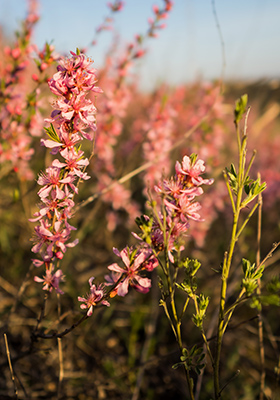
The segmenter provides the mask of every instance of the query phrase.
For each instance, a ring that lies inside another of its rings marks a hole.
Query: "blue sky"
[[[149,53],[137,66],[137,71],[140,75],[143,88],[148,89],[161,82],[167,81],[172,84],[188,82],[200,77],[204,79],[214,79],[220,76],[223,64],[221,42],[212,7],[213,0],[174,0],[174,8],[167,21],[167,28],[160,32],[159,39],[153,39],[146,43]],[[215,0],[215,6],[224,41],[226,62],[225,79],[243,79],[280,78],[280,0]],[[107,12],[107,0],[41,0],[40,11],[41,19],[36,28],[34,41],[40,47],[47,41],[52,41],[58,51],[68,52],[87,45],[93,38],[95,29],[102,21]],[[125,43],[130,41],[136,33],[145,33],[147,26],[147,20],[152,14],[151,8],[154,3],[160,5],[162,0],[126,0],[125,10],[115,15],[115,25],[122,41]],[[26,0],[0,0],[0,24],[9,32],[17,28],[17,23],[26,15]],[[100,38],[98,46],[90,49],[89,55],[94,59],[96,68],[102,65],[104,56],[112,39],[111,32],[104,32]]]

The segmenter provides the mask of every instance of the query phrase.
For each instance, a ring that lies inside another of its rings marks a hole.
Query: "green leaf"
[[[192,167],[195,163],[197,159],[198,155],[194,153],[193,152],[190,156],[191,163]]]
[[[189,353],[189,355],[190,357],[195,355],[195,353],[197,349],[197,345],[195,344],[191,349]],[[183,349],[183,354],[184,352],[184,350],[187,350],[185,349]]]
[[[51,122],[51,126],[48,128],[44,128],[47,134],[52,140],[57,142],[60,143],[61,143],[60,139],[52,123]]]
[[[16,189],[15,187],[13,194],[13,198],[14,202],[17,202],[20,198],[20,192],[17,187]]]
[[[180,362],[178,363],[177,363],[173,365],[172,366],[173,369],[176,369],[184,364],[185,363]]]
[[[236,170],[234,165],[232,163],[230,169],[226,168],[226,172],[229,179],[229,184],[235,194],[237,193],[238,183]]]
[[[258,179],[255,181],[249,181],[253,183],[246,183],[244,186],[245,193],[247,194],[246,198],[242,201],[241,206],[241,208],[243,208],[247,205],[253,200],[263,191],[266,189],[266,182],[260,184],[260,180]]]

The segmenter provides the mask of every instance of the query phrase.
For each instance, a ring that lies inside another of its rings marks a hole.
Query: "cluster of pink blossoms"
[[[115,295],[124,296],[128,293],[129,286],[134,288],[141,293],[147,293],[151,286],[151,281],[149,278],[141,276],[143,271],[151,271],[158,266],[158,262],[151,249],[144,245],[138,248],[126,247],[120,252],[115,247],[113,250],[116,255],[121,258],[124,265],[120,267],[116,262],[107,267],[113,273],[105,276],[106,283],[101,283],[98,287],[92,284],[94,277],[89,278],[90,292],[84,297],[78,297],[78,300],[83,303],[80,307],[82,309],[87,309],[87,315],[91,316],[93,312],[93,307],[99,303],[100,304],[108,306],[110,305],[106,298],[109,297],[114,297]],[[105,292],[105,286],[113,286],[106,294]]]
[[[203,184],[209,185],[213,183],[213,179],[204,179],[200,176],[205,170],[204,162],[195,155],[183,157],[182,165],[178,160],[175,166],[176,172],[175,176],[169,180],[165,179],[154,189],[162,196],[166,211],[165,216],[158,211],[152,221],[146,214],[138,220],[138,224],[142,231],[141,235],[133,234],[136,238],[140,240],[140,244],[132,248],[127,247],[120,251],[115,248],[113,250],[116,255],[122,259],[123,267],[116,263],[111,264],[108,268],[112,274],[104,276],[107,282],[99,285],[98,287],[92,284],[94,278],[90,278],[89,282],[90,286],[90,293],[84,297],[80,297],[77,299],[83,303],[80,307],[87,310],[87,316],[92,315],[93,307],[100,303],[108,306],[109,304],[106,298],[116,295],[125,296],[128,292],[129,287],[133,287],[138,291],[142,293],[147,293],[151,286],[151,281],[148,277],[143,277],[142,273],[146,271],[151,271],[159,265],[157,255],[165,248],[168,252],[170,261],[173,263],[174,259],[172,252],[184,249],[181,243],[180,238],[185,234],[189,227],[189,219],[200,221],[202,220],[197,211],[200,209],[200,204],[193,199],[204,192],[200,186]],[[104,286],[111,286],[110,292],[105,293]]]
[[[31,220],[40,222],[35,228],[36,239],[32,251],[41,255],[42,260],[38,259],[33,260],[34,265],[38,267],[45,263],[46,273],[43,279],[36,277],[36,281],[44,282],[44,290],[50,290],[54,288],[57,292],[61,292],[58,285],[63,276],[62,271],[55,268],[55,261],[62,259],[67,248],[75,246],[79,240],[70,241],[71,230],[76,229],[67,222],[71,218],[74,205],[73,197],[78,191],[76,181],[90,179],[84,170],[89,162],[84,156],[84,152],[80,150],[79,144],[83,138],[91,140],[96,126],[95,119],[96,109],[91,101],[85,97],[91,91],[99,93],[102,91],[96,86],[96,79],[95,70],[91,68],[92,61],[84,55],[77,52],[77,54],[71,52],[71,57],[61,60],[53,77],[48,83],[51,91],[58,97],[54,103],[54,108],[50,119],[45,120],[51,123],[51,127],[46,129],[49,139],[41,139],[41,144],[51,149],[51,154],[60,154],[60,159],[56,158],[43,174],[42,172],[38,179],[38,184],[42,186],[38,193],[41,201],[39,205],[40,209]]]
[[[189,220],[202,221],[198,212],[202,206],[194,199],[203,193],[202,184],[209,185],[213,183],[213,179],[204,179],[200,176],[205,170],[204,160],[199,159],[194,155],[189,156],[184,156],[182,163],[177,161],[175,167],[176,172],[175,176],[170,179],[163,179],[155,188],[156,192],[162,197],[165,208],[164,216],[160,211],[154,215],[147,240],[147,234],[143,235],[133,235],[138,239],[143,240],[150,244],[151,248],[158,252],[164,249],[168,251],[170,261],[174,263],[173,251],[178,251],[184,248],[181,243],[180,238],[185,235],[189,228]],[[143,221],[138,224],[145,234],[145,225],[149,225],[150,219],[146,214]]]

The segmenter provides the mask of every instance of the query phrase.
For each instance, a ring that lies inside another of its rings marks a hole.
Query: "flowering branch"
[[[59,154],[62,158],[61,162],[57,157],[43,174],[42,172],[38,179],[38,184],[42,186],[38,193],[41,201],[39,205],[40,209],[30,221],[40,223],[35,228],[35,245],[31,248],[34,253],[40,254],[41,259],[33,259],[34,266],[38,267],[44,264],[46,270],[43,278],[35,277],[35,281],[43,283],[43,289],[51,292],[54,288],[57,293],[64,294],[58,285],[64,278],[62,270],[58,268],[59,263],[67,249],[76,245],[78,240],[70,241],[71,231],[77,229],[68,223],[73,214],[74,194],[78,194],[78,188],[75,184],[76,179],[85,180],[90,178],[84,170],[89,162],[84,156],[84,152],[80,150],[80,143],[83,139],[92,140],[96,129],[96,122],[95,117],[96,109],[91,100],[86,97],[89,92],[101,93],[101,89],[96,86],[95,70],[91,68],[92,60],[88,58],[77,50],[76,54],[72,52],[70,58],[62,59],[57,68],[57,72],[48,83],[51,91],[58,96],[54,104],[54,110],[46,121],[50,123],[50,127],[45,129],[50,139],[41,139],[41,144],[51,150],[51,154]]]

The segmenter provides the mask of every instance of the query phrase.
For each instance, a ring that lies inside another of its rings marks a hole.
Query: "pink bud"
[[[43,70],[47,69],[48,65],[47,63],[43,62],[40,67],[41,71],[45,71]]]
[[[153,5],[153,10],[155,14],[158,14],[159,12],[159,7],[157,5]]]
[[[15,48],[14,50],[13,48],[11,53],[13,58],[16,59],[20,56],[21,52],[22,51],[18,48]]]
[[[145,53],[145,50],[141,49],[142,50],[138,50],[134,55],[134,58],[138,58],[142,57]]]

